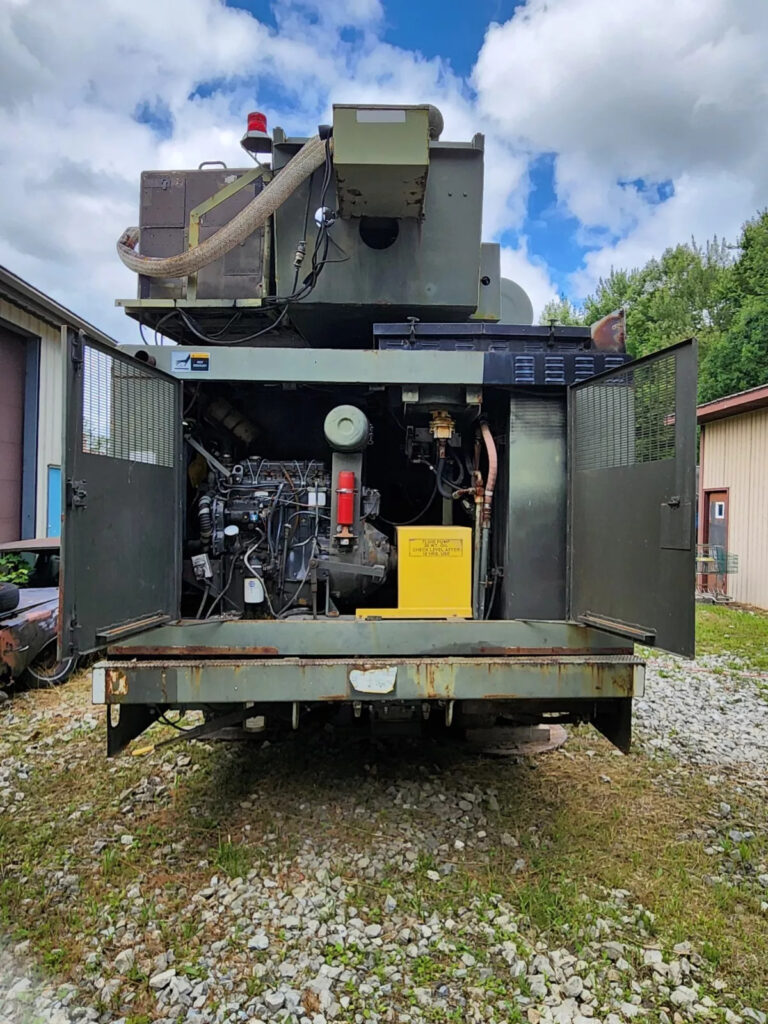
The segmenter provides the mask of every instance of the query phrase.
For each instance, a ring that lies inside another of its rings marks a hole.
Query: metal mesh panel
[[[84,453],[173,468],[175,462],[175,387],[173,382],[162,379],[143,370],[139,365],[108,354],[86,345],[84,349],[82,449]]]
[[[610,378],[580,387],[574,394],[575,468],[581,470],[612,468],[675,458],[676,359],[673,353]]]

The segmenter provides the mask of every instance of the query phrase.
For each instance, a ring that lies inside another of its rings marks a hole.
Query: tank
[[[93,701],[108,705],[108,752],[114,755],[169,709],[204,712],[198,736],[222,728],[299,728],[310,719],[333,715],[363,729],[442,729],[458,739],[467,728],[505,723],[591,722],[624,751],[630,744],[632,699],[643,693],[644,665],[634,643],[693,654],[696,343],[686,342],[635,362],[626,355],[621,315],[591,328],[534,325],[526,293],[499,275],[499,245],[481,241],[484,140],[442,141],[439,111],[422,106],[339,105],[313,138],[291,138],[254,112],[242,143],[255,165],[146,172],[141,178],[140,223],[122,236],[117,251],[138,276],[138,298],[120,300],[129,315],[175,344],[108,349],[80,332],[68,338],[61,656],[100,652],[93,670]]]

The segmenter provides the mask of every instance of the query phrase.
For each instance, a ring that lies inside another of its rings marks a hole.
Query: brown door
[[[22,469],[26,347],[23,340],[0,328],[0,542],[19,540],[21,534]]]
[[[722,490],[707,492],[707,517],[705,529],[706,542],[709,546],[709,557],[714,560],[715,572],[709,576],[707,583],[708,592],[725,596],[727,592],[727,579],[728,523],[728,491]]]

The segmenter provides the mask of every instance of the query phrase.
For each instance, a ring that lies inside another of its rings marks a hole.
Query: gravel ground
[[[580,892],[565,905],[553,891],[545,927],[530,910],[545,888],[534,866],[547,856],[549,809],[518,823],[505,812],[508,794],[536,784],[537,764],[487,760],[406,743],[360,752],[329,735],[253,749],[202,745],[105,763],[101,716],[89,709],[87,686],[76,680],[61,699],[48,694],[21,694],[0,710],[0,812],[7,821],[23,818],[46,784],[62,803],[47,844],[59,844],[54,858],[41,842],[38,856],[4,864],[1,876],[28,888],[29,932],[41,906],[71,926],[66,953],[55,945],[40,956],[41,939],[20,938],[26,921],[3,919],[12,938],[0,949],[0,1022],[129,1024],[287,1021],[302,1024],[451,1021],[544,1024],[683,1024],[688,1021],[766,1024],[765,1006],[746,1004],[738,984],[723,979],[702,945],[658,933],[652,913],[627,888]],[[710,808],[678,841],[705,848],[709,885],[734,888],[742,901],[754,900],[768,919],[767,817],[753,822],[719,796],[724,772],[744,763],[751,769],[735,789],[754,798],[768,763],[768,708],[758,695],[757,681],[714,658],[687,664],[667,658],[654,660],[636,718],[642,747],[709,767]],[[567,786],[577,770],[593,771],[608,794],[625,760],[590,733],[549,758],[544,788]],[[689,770],[658,762],[660,790],[673,791]],[[223,820],[215,845],[201,846],[200,833]],[[571,892],[574,880],[563,877],[561,890]]]
[[[638,739],[648,750],[665,752],[682,761],[705,765],[739,765],[763,776],[768,776],[768,675],[753,672],[736,657],[719,655],[702,657],[692,662],[671,656],[652,659],[648,664],[645,697],[635,702],[634,725]]]

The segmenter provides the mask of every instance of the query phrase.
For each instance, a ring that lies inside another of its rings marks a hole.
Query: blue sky
[[[104,0],[97,18],[82,18],[82,0],[17,0],[0,6],[0,166],[0,262],[122,340],[135,340],[114,299],[134,296],[137,282],[116,258],[115,241],[137,218],[138,187],[142,169],[197,167],[202,160],[224,159],[230,167],[244,166],[239,142],[248,110],[261,109],[292,134],[310,134],[335,102],[435,103],[445,114],[445,139],[466,140],[479,130],[486,136],[484,238],[501,242],[502,272],[527,289],[537,313],[558,293],[579,303],[613,267],[629,269],[694,236],[700,243],[715,235],[736,242],[742,223],[768,204],[768,93],[764,63],[768,43],[768,0],[439,0]]]
[[[441,0],[383,0],[384,16],[380,31],[381,39],[404,50],[414,50],[429,58],[440,58],[449,62],[454,72],[467,81],[467,93],[472,96],[471,75],[489,25],[508,21],[525,0],[475,0],[457,5]],[[527,206],[527,215],[518,227],[500,233],[498,239],[502,244],[516,246],[522,234],[529,240],[528,253],[548,266],[552,281],[563,295],[569,291],[569,277],[580,265],[589,247],[579,244],[577,237],[579,222],[559,208],[554,185],[554,155],[546,154],[530,163],[530,194]],[[268,0],[228,0],[230,6],[246,10],[277,31],[278,27],[274,4]],[[269,99],[271,90],[262,83],[261,96]],[[358,30],[347,28],[345,38],[351,41]]]
[[[466,77],[472,70],[489,24],[508,20],[524,0],[476,0],[455,5],[446,0],[384,0],[384,18],[381,35],[384,40],[404,49],[414,49],[429,57],[441,57],[450,61],[456,73]],[[273,3],[268,0],[229,0],[229,5],[249,11],[260,20],[277,28]]]

